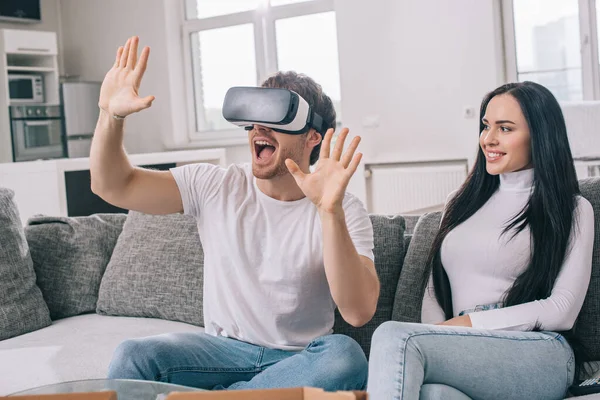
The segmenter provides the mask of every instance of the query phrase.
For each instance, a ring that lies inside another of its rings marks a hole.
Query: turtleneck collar
[[[534,169],[530,167],[530,169],[523,170],[515,172],[505,173],[500,175],[500,189],[504,191],[530,191],[533,185]]]

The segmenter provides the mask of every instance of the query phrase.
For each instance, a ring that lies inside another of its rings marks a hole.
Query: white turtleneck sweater
[[[484,206],[471,217],[448,234],[441,246],[441,260],[449,279],[452,295],[454,316],[465,310],[472,310],[477,307],[501,302],[506,291],[511,287],[518,276],[527,268],[531,254],[530,230],[526,228],[510,241],[513,231],[502,236],[502,231],[509,221],[523,209],[527,202],[532,189],[533,169],[500,175],[500,186]],[[469,313],[472,327],[481,329],[514,330],[530,330],[538,323],[543,330],[564,331],[572,327],[581,309],[590,281],[594,235],[594,216],[591,204],[584,197],[578,196],[570,242],[562,268],[556,280],[551,294],[548,298],[513,306]],[[431,277],[423,300],[422,323],[436,324],[447,319],[436,300]]]

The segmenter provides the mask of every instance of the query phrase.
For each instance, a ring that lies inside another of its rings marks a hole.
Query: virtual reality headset
[[[302,134],[313,128],[321,134],[325,135],[325,125],[321,116],[313,111],[307,101],[297,93],[288,89],[278,88],[244,87],[232,87],[227,91],[222,109],[223,117],[228,121],[238,126],[243,126],[247,130],[251,130],[254,124],[264,126],[285,134]]]

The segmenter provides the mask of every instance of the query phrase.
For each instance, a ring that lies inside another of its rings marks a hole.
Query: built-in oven
[[[50,106],[36,105],[38,106],[10,106],[10,111],[11,127],[13,147],[13,157],[14,161],[28,161],[40,159],[49,159],[66,157],[66,150],[61,109],[60,105]]]

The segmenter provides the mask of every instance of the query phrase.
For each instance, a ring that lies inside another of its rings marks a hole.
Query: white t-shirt
[[[258,187],[250,165],[232,165],[226,169],[210,164],[194,164],[170,169],[181,193],[185,214],[196,216],[204,253],[204,298],[203,303],[205,330],[209,334],[225,336],[265,347],[287,350],[301,350],[316,338],[332,332],[335,306],[325,274],[323,259],[323,241],[321,223],[316,207],[307,197],[296,201],[279,201],[264,194]],[[373,227],[362,202],[347,192],[343,202],[348,230],[358,253],[373,260]]]

